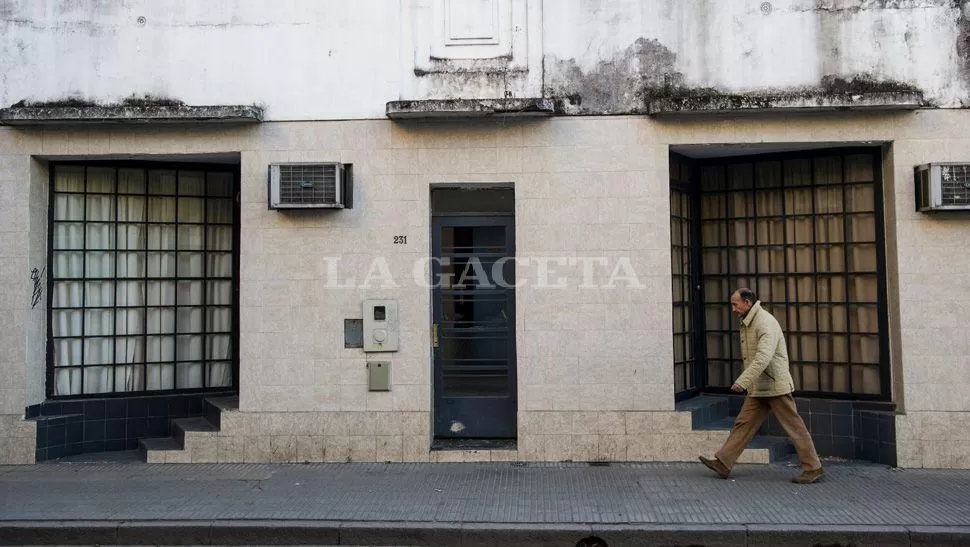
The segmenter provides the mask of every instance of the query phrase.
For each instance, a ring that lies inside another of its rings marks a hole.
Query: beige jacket
[[[755,303],[742,320],[740,328],[740,336],[744,370],[735,382],[747,390],[748,396],[759,397],[771,397],[791,393],[794,389],[793,381],[789,368],[789,359],[784,335],[778,321],[767,311],[763,309],[760,302]]]

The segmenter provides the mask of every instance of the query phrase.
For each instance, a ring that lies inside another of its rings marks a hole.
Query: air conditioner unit
[[[914,170],[916,197],[916,210],[920,212],[970,210],[970,163],[930,163],[916,166]]]
[[[352,164],[332,163],[285,163],[269,164],[269,209],[340,209],[352,207]]]

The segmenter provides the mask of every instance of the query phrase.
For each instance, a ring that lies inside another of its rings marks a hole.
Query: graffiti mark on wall
[[[42,295],[43,289],[42,279],[46,268],[39,270],[37,268],[33,268],[30,273],[30,278],[33,283],[33,290],[31,304],[32,310],[38,304]]]

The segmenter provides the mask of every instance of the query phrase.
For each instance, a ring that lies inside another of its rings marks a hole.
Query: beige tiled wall
[[[672,408],[670,359],[670,343],[656,336],[656,325],[669,325],[669,306],[654,305],[656,295],[669,294],[667,185],[650,184],[655,156],[643,152],[633,118],[593,120],[560,119],[528,124],[478,123],[397,124],[382,122],[343,122],[324,124],[276,124],[262,128],[266,150],[243,152],[242,285],[243,375],[261,378],[259,382],[243,382],[240,407],[245,411],[430,410],[429,289],[415,282],[414,269],[430,252],[430,185],[437,183],[510,183],[516,191],[516,254],[522,258],[565,259],[576,256],[605,259],[586,284],[605,285],[619,261],[627,260],[639,286],[620,280],[611,288],[583,288],[582,265],[552,266],[551,281],[562,274],[566,288],[538,288],[538,266],[521,265],[518,276],[527,283],[517,294],[519,400],[522,410],[663,410]],[[266,210],[266,164],[275,161],[338,161],[354,163],[355,208],[330,214],[286,214]],[[390,393],[367,392],[364,352],[342,348],[342,319],[361,317],[364,298],[394,298],[400,302],[401,350],[382,357],[392,361],[393,387]],[[339,288],[353,276],[359,283],[373,273],[371,288]],[[385,265],[397,287],[381,286],[378,267]],[[339,260],[340,279],[328,281],[328,260]],[[393,245],[393,235],[407,235],[408,245]]]
[[[0,463],[32,463],[34,459],[34,423],[22,421],[27,399],[28,376],[30,372],[26,364],[27,353],[25,315],[30,306],[33,289],[29,274],[31,266],[29,248],[31,237],[29,171],[29,157],[25,153],[30,145],[29,140],[14,132],[0,128],[0,380]]]
[[[899,355],[902,371],[902,388],[906,414],[897,417],[897,449],[899,465],[905,467],[970,468],[970,368],[970,342],[962,326],[970,315],[970,258],[965,251],[970,225],[970,213],[926,214],[914,212],[915,199],[911,181],[913,165],[929,162],[970,162],[970,118],[965,111],[935,112],[925,111],[899,121],[896,128],[901,138],[893,144],[895,170],[899,183],[895,189],[897,238],[899,262],[899,323],[902,342]]]
[[[951,468],[970,469],[970,412],[909,411],[906,416],[898,416],[896,421],[898,466],[902,467]]]
[[[0,464],[30,464],[35,462],[36,432],[35,422],[23,420],[23,408],[16,414],[0,415]]]
[[[888,272],[899,277],[890,281],[890,310],[898,315],[891,318],[892,359],[896,364],[893,380],[895,398],[902,412],[897,418],[897,463],[903,467],[939,467],[970,468],[967,428],[970,404],[970,345],[962,327],[970,313],[970,259],[964,251],[970,228],[970,213],[928,214],[914,212],[913,166],[929,162],[970,162],[970,113],[963,110],[929,110],[877,115],[815,115],[807,117],[726,120],[712,125],[708,121],[644,123],[640,138],[645,141],[652,135],[672,143],[858,141],[891,141],[891,172],[885,173],[886,205],[894,208],[885,215],[895,223],[887,227]]]
[[[966,214],[938,215],[932,216],[912,213],[913,196],[896,194],[900,202],[898,224],[900,256],[908,259],[900,262],[899,284],[900,318],[902,337],[903,384],[907,411],[970,412],[970,399],[966,395],[970,382],[970,343],[962,325],[970,313],[970,264],[964,251],[968,221]],[[970,158],[970,154],[948,153],[945,141],[936,143],[941,151],[925,153],[912,149],[912,158],[921,157],[961,158]],[[911,150],[899,145],[901,155]]]
[[[249,130],[211,130],[205,131],[164,127],[114,130],[16,129],[0,126],[0,379],[0,463],[33,463],[36,443],[35,422],[23,420],[26,406],[41,403],[45,399],[47,278],[48,178],[45,158],[53,156],[75,156],[105,154],[142,154],[220,152],[238,151],[244,139],[237,136]],[[33,285],[29,275],[34,268],[43,273],[41,294],[35,305],[32,301]]]
[[[0,375],[5,379],[0,389],[0,414],[22,414],[25,403],[26,367],[24,361],[26,351],[23,315],[30,304],[32,292],[28,251],[30,229],[28,201],[29,197],[29,159],[25,154],[0,153],[0,231]],[[19,142],[6,132],[0,132],[0,150],[7,152],[6,145],[15,150]]]
[[[691,415],[686,412],[655,411],[647,412],[557,412],[551,411],[521,412],[519,416],[519,442],[514,450],[493,450],[431,451],[430,412],[252,412],[232,411],[222,413],[219,433],[187,433],[183,451],[149,453],[149,461],[161,463],[216,462],[383,462],[587,461],[695,461],[698,454],[713,453],[727,437],[727,431],[691,431]],[[739,461],[746,463],[766,463],[767,454],[760,451],[747,451]]]
[[[892,141],[893,171],[885,176],[897,225],[890,231],[890,271],[898,270],[898,341],[892,351],[903,373],[893,379],[906,413],[898,419],[900,465],[969,467],[960,449],[969,402],[970,358],[962,323],[970,314],[970,277],[963,251],[970,220],[965,214],[931,216],[913,213],[912,165],[929,161],[970,161],[970,112],[947,110],[889,114],[833,114],[668,121],[635,117],[563,118],[529,122],[394,123],[387,121],[272,123],[238,129],[127,128],[72,131],[0,129],[0,310],[0,368],[5,378],[0,414],[21,418],[24,405],[37,401],[44,365],[37,313],[29,310],[27,271],[46,251],[45,175],[31,156],[240,152],[242,177],[240,354],[242,414],[254,416],[249,433],[227,435],[219,448],[227,453],[316,454],[333,444],[333,455],[393,454],[410,461],[427,452],[432,394],[429,337],[430,291],[413,283],[413,264],[429,255],[429,187],[435,183],[509,183],[515,188],[517,254],[521,257],[605,257],[611,266],[627,256],[640,288],[579,288],[581,267],[554,267],[567,281],[565,288],[537,288],[535,266],[519,268],[528,284],[517,292],[520,458],[681,459],[719,442],[719,434],[693,433],[684,424],[644,426],[638,420],[666,420],[673,415],[667,157],[670,144],[848,141]],[[279,161],[339,161],[355,164],[355,209],[328,213],[285,214],[266,210],[266,165]],[[392,392],[367,392],[364,352],[343,348],[343,319],[361,317],[364,298],[397,298],[401,312],[401,351],[379,357],[393,362]],[[421,416],[421,431],[386,434],[295,434],[271,442],[277,429],[262,417],[326,416],[347,412],[361,416],[395,414]],[[399,286],[339,287],[349,276],[361,281],[379,258]],[[338,259],[340,279],[328,281],[328,259]],[[590,278],[597,285],[610,278],[608,269]],[[408,235],[408,245],[393,245],[393,235]],[[946,458],[934,448],[948,441]]]
[[[47,319],[48,296],[46,284],[50,273],[47,263],[48,259],[47,229],[48,225],[48,172],[46,162],[30,160],[30,170],[28,194],[28,212],[29,216],[28,233],[27,264],[31,277],[36,273],[40,284],[40,289],[34,301],[32,292],[30,306],[24,310],[24,320],[25,350],[23,359],[26,378],[26,406],[37,404],[45,400]],[[34,289],[32,280],[31,291]]]

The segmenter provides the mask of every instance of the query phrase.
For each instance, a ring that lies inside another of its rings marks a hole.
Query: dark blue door
[[[434,259],[432,263],[433,303],[433,334],[435,422],[435,436],[439,438],[514,438],[516,434],[515,298],[514,225],[512,216],[434,216],[432,240]]]

